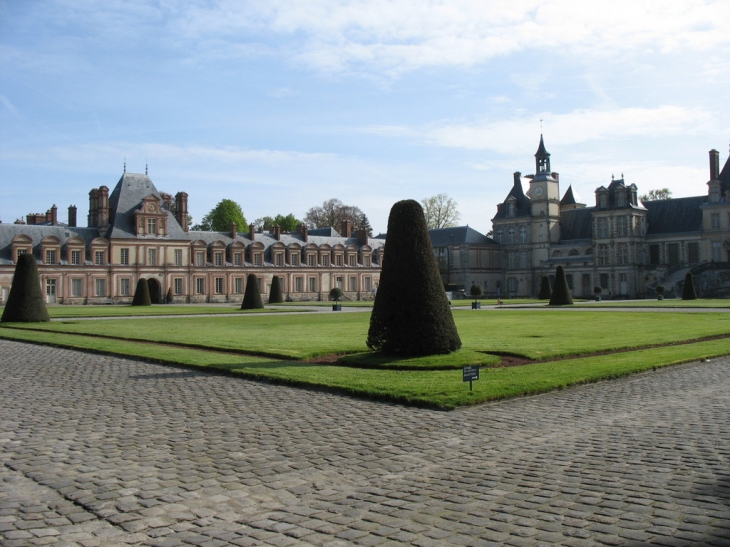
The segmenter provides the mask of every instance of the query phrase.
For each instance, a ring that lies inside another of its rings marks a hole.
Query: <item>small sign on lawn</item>
[[[466,382],[468,381],[470,384],[470,390],[471,392],[473,387],[472,382],[479,379],[479,366],[475,365],[470,366],[463,366],[463,381]]]

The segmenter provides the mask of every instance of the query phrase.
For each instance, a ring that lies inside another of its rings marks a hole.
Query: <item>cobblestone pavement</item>
[[[0,340],[0,543],[5,547],[40,545],[265,546],[337,546],[624,545],[730,545],[730,358],[680,366],[609,382],[447,413],[402,407],[127,360]]]

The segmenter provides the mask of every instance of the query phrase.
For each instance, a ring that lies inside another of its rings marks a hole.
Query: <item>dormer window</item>
[[[507,215],[510,216],[515,216],[515,212],[516,208],[514,202],[508,202],[507,205]]]
[[[148,218],[147,221],[147,234],[150,235],[156,235],[157,233],[157,219],[153,218]]]

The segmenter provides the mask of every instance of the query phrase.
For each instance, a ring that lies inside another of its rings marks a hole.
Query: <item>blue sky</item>
[[[668,186],[676,197],[706,194],[709,149],[717,149],[724,164],[730,143],[730,3],[726,0],[613,0],[609,1],[457,0],[260,0],[256,1],[176,0],[0,0],[0,220],[6,223],[57,204],[63,222],[69,205],[78,205],[80,225],[85,225],[89,190],[104,185],[112,188],[121,176],[125,159],[128,172],[148,172],[159,191],[189,193],[189,209],[196,222],[223,197],[240,202],[247,219],[292,213],[301,219],[309,208],[335,197],[366,212],[376,233],[386,229],[388,213],[394,201],[446,193],[458,202],[462,222],[486,234],[497,207],[512,187],[512,172],[532,173],[541,130],[563,193],[569,185],[590,205],[596,188],[622,174],[642,192]]]

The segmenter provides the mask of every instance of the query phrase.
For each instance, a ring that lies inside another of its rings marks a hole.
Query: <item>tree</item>
[[[457,202],[444,193],[422,199],[421,202],[424,212],[428,229],[438,229],[452,227],[456,226],[460,219],[460,214],[457,209]]]
[[[17,260],[9,296],[0,321],[5,322],[46,322],[50,321],[42,292],[36,258],[29,252],[20,255]]]
[[[339,298],[343,298],[344,294],[342,290],[338,287],[335,287],[330,290],[329,295],[329,299],[339,303]]]
[[[283,297],[281,283],[281,278],[278,276],[273,276],[272,281],[270,288],[269,299],[268,304],[278,303],[283,303]]]
[[[313,207],[308,210],[304,218],[305,223],[314,228],[319,228],[332,227],[340,231],[343,221],[348,220],[352,222],[353,231],[364,230],[370,236],[372,236],[372,229],[365,213],[357,207],[343,204],[339,199],[334,198],[324,202],[321,207]]]
[[[413,356],[451,353],[462,346],[444,289],[432,248],[423,211],[419,203],[413,200],[404,200],[394,204],[390,212],[388,223],[388,240],[385,250],[380,280],[373,307],[367,341],[368,348],[386,355]]]
[[[140,278],[138,281],[133,299],[132,306],[152,306],[151,298],[149,290],[149,285],[146,279]]]
[[[643,202],[650,201],[666,200],[671,199],[672,192],[667,188],[663,188],[661,189],[652,189],[646,194],[641,195],[639,199]]]
[[[275,226],[279,226],[283,232],[294,232],[302,221],[298,219],[291,213],[286,216],[279,214],[274,217],[266,216],[255,220],[254,223],[257,229],[261,229],[269,231],[272,230]]]
[[[552,293],[552,288],[551,290],[550,280],[548,276],[543,276],[541,280],[541,285],[538,297],[539,300],[550,300]]]
[[[258,284],[258,280],[255,274],[248,274],[243,301],[240,309],[244,310],[249,309],[260,309],[264,308]]]
[[[227,199],[223,199],[208,213],[203,216],[201,223],[192,227],[193,230],[206,231],[214,231],[223,232],[230,231],[232,223],[235,223],[239,230],[245,230],[248,226],[246,220],[239,204],[234,201]]]
[[[694,280],[693,276],[691,272],[687,272],[683,288],[682,296],[682,300],[692,300],[697,299],[697,297]]]
[[[558,266],[556,270],[555,281],[555,285],[549,302],[549,306],[569,305],[573,304],[572,296],[569,288],[563,266]]]

